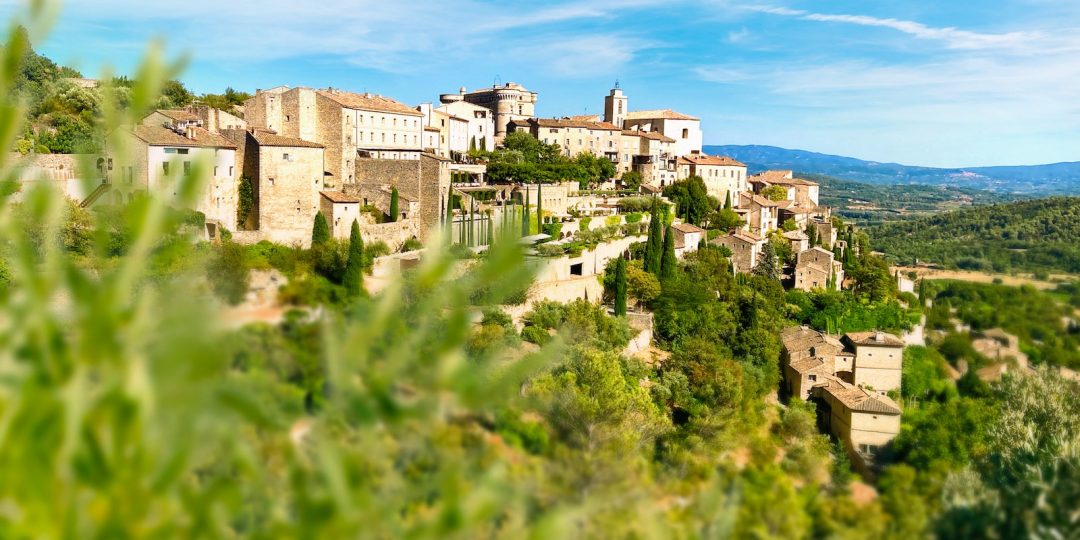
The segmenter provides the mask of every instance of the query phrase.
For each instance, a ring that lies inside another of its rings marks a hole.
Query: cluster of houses
[[[902,409],[889,395],[900,393],[904,342],[896,336],[882,332],[857,332],[835,337],[803,326],[785,329],[781,335],[783,348],[781,363],[785,391],[789,396],[809,401],[817,406],[818,424],[842,442],[856,468],[868,473],[872,468],[875,455],[900,433]]]
[[[242,105],[229,112],[196,104],[181,110],[155,110],[124,131],[124,142],[110,146],[96,162],[100,181],[92,191],[67,190],[82,206],[128,202],[143,191],[170,198],[180,190],[181,178],[195,166],[207,167],[209,181],[199,192],[194,209],[205,215],[208,238],[227,230],[240,242],[268,241],[305,245],[316,213],[323,212],[335,236],[346,237],[354,220],[360,223],[364,236],[396,247],[450,221],[458,228],[476,226],[465,215],[499,221],[506,205],[540,204],[553,221],[575,215],[615,214],[616,204],[607,198],[577,192],[576,183],[492,185],[485,180],[486,166],[473,151],[495,149],[510,133],[523,131],[573,157],[586,152],[609,159],[615,166],[617,179],[632,171],[642,175],[642,191],[656,194],[672,183],[693,176],[701,177],[709,195],[734,210],[744,222],[740,229],[709,240],[730,250],[735,271],[750,273],[761,260],[768,239],[780,235],[790,245],[796,261],[786,276],[800,290],[842,286],[844,269],[833,253],[842,253],[829,209],[819,204],[819,185],[784,171],[768,171],[749,177],[746,165],[728,157],[703,154],[701,119],[669,109],[631,111],[628,97],[617,83],[604,98],[604,115],[536,118],[537,94],[514,82],[439,95],[438,102],[412,106],[382,95],[327,89],[277,87],[258,91]],[[681,224],[680,233],[706,237],[705,230]],[[390,215],[392,192],[397,192],[396,215]]]

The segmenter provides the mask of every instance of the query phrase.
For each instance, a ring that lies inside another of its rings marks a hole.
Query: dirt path
[[[1040,290],[1047,290],[1054,289],[1058,286],[1057,282],[1039,280],[1029,276],[988,273],[973,271],[935,269],[923,267],[892,267],[893,272],[899,271],[905,275],[913,270],[922,279],[955,280],[980,283],[991,283],[996,279],[1000,279],[1003,284],[1013,286],[1030,285]],[[1076,276],[1060,275],[1054,275],[1051,277],[1065,280],[1076,279]]]

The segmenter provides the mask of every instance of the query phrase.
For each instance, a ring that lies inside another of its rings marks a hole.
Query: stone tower
[[[626,115],[628,111],[628,97],[620,90],[618,81],[616,81],[615,86],[605,98],[604,115],[604,121],[611,123],[621,128],[623,128]]]

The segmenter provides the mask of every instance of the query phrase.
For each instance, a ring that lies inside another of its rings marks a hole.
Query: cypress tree
[[[661,279],[669,279],[675,276],[677,268],[677,261],[675,252],[673,227],[669,226],[666,231],[663,246],[663,250],[660,268],[660,275]]]
[[[470,247],[475,246],[475,219],[476,207],[475,200],[470,197],[470,215],[468,237],[468,242]]]
[[[625,316],[627,312],[627,288],[626,261],[624,257],[620,256],[617,262],[616,270],[614,311],[616,316]]]
[[[315,215],[311,240],[311,246],[314,247],[326,244],[330,241],[331,237],[327,221],[321,210]]]
[[[538,183],[537,186],[538,196],[537,205],[538,233],[543,233],[543,224],[542,201],[542,183]]]
[[[494,237],[494,233],[493,216],[489,213],[486,217],[487,227],[487,231],[486,244],[490,246],[493,242]]]
[[[658,208],[658,204],[654,197],[652,209],[650,213],[650,217],[649,234],[646,246],[644,265],[645,270],[659,276],[660,272],[660,266],[662,255],[662,240],[661,219]]]
[[[727,209],[731,209],[732,207],[732,199],[730,190],[729,190],[726,195],[726,199],[724,208]]]
[[[363,289],[363,275],[362,271],[363,259],[363,241],[360,232],[358,223],[355,219],[351,227],[348,257],[344,273],[343,281],[346,291],[349,296],[359,296]]]
[[[452,184],[448,189],[447,197],[446,216],[446,224],[449,232],[451,230],[453,221],[453,189]]]
[[[399,212],[399,196],[398,191],[396,187],[392,187],[389,212],[390,216],[389,222],[395,222],[398,220]]]
[[[523,207],[522,222],[522,237],[529,236],[530,234],[530,226],[529,219],[530,221],[529,209],[530,199],[529,192],[526,185],[526,192],[525,203]]]

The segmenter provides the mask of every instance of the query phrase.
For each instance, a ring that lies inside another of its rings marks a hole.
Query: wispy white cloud
[[[842,23],[863,26],[888,28],[911,35],[920,39],[941,41],[949,48],[970,50],[1012,48],[1025,45],[1041,37],[1037,32],[1018,31],[1003,33],[984,33],[965,30],[954,27],[933,27],[914,21],[891,18],[882,18],[862,15],[818,13],[781,7],[750,5],[743,8],[748,11],[802,19],[810,21]]]

